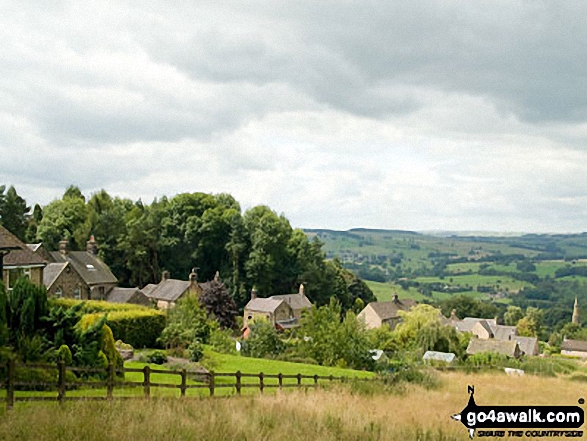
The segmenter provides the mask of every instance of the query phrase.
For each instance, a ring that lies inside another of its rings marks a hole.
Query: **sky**
[[[529,232],[579,232],[587,230],[587,6],[583,1],[446,1],[249,0],[46,2],[3,0],[0,6],[0,184],[13,185],[29,204],[45,204],[60,196],[70,184],[78,185],[87,196],[103,187],[112,195],[147,201],[184,192],[231,193],[245,209],[262,203],[285,215],[295,227],[343,229],[357,227],[423,230]]]

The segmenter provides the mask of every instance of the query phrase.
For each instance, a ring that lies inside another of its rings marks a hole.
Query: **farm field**
[[[372,290],[378,301],[388,301],[392,300],[394,294],[397,294],[400,299],[405,298],[409,298],[417,301],[430,300],[442,300],[447,298],[454,294],[444,292],[432,291],[432,297],[427,297],[423,295],[414,287],[409,287],[408,289],[404,289],[399,285],[391,283],[387,283],[364,280],[368,287]],[[483,299],[488,298],[486,294],[475,291],[466,291],[457,293]]]
[[[18,407],[9,415],[0,415],[0,439],[37,440],[126,440],[130,439],[173,440],[199,439],[212,441],[229,440],[345,440],[421,440],[466,441],[468,435],[463,425],[450,419],[450,415],[462,411],[468,400],[467,385],[474,385],[477,405],[576,405],[578,399],[583,397],[575,382],[561,378],[525,377],[509,377],[498,373],[469,375],[460,373],[443,373],[438,388],[426,390],[418,386],[408,386],[403,393],[379,390],[369,390],[364,393],[354,393],[347,387],[334,387],[303,392],[292,391],[260,396],[235,397],[230,399],[154,400],[67,403],[62,407],[40,403]]]
[[[516,292],[527,286],[533,286],[529,283],[524,281],[517,280],[507,276],[488,276],[476,274],[469,274],[471,275],[466,275],[446,277],[442,278],[438,277],[420,277],[413,279],[416,281],[422,283],[439,283],[448,285],[467,286],[471,287],[473,291],[479,286],[494,286],[499,289],[507,290],[511,292]]]

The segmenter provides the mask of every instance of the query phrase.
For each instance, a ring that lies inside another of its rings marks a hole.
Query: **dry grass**
[[[502,375],[490,374],[484,375],[444,374],[441,388],[429,391],[413,386],[404,394],[354,395],[347,389],[279,393],[267,396],[187,400],[117,401],[110,403],[74,403],[63,406],[40,404],[21,405],[11,413],[0,417],[0,439],[21,440],[216,440],[304,440],[468,440],[464,426],[449,419],[450,414],[458,412],[465,406],[467,399],[467,385],[475,385],[477,404],[561,404],[574,405],[581,396],[577,384],[564,379],[531,377],[513,378]]]

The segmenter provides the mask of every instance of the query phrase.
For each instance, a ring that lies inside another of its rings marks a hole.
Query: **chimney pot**
[[[86,251],[94,255],[97,255],[98,251],[98,249],[97,244],[95,240],[94,235],[91,235],[90,239],[86,244]]]
[[[169,271],[165,270],[162,273],[161,282],[168,280],[170,278],[170,274]]]
[[[257,297],[257,291],[256,287],[253,287],[251,291],[251,300],[256,299]]]

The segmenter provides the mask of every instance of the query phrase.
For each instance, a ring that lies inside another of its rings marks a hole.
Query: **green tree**
[[[48,249],[57,250],[59,241],[64,238],[73,239],[70,243],[72,249],[84,250],[88,236],[86,220],[87,218],[87,208],[85,202],[85,198],[79,196],[76,191],[72,191],[68,190],[62,199],[52,201],[43,209],[43,217],[37,228],[37,238],[43,242]]]
[[[505,325],[512,326],[516,326],[517,324],[524,316],[523,312],[521,308],[517,306],[508,306],[508,307],[504,315],[504,319]]]
[[[242,351],[243,355],[251,357],[259,358],[274,357],[284,352],[285,348],[285,345],[280,338],[275,328],[268,322],[260,320],[250,324],[250,337],[243,343]]]
[[[0,224],[2,225],[22,241],[26,241],[26,233],[28,222],[28,214],[30,209],[23,198],[18,195],[15,188],[12,185],[0,199]],[[3,193],[5,186],[0,186],[0,194]]]
[[[161,342],[168,347],[175,348],[186,348],[192,343],[198,341],[202,343],[207,343],[210,335],[210,326],[205,309],[202,306],[196,294],[187,294],[182,297],[175,306],[169,309],[168,314],[168,322],[160,338]]]

